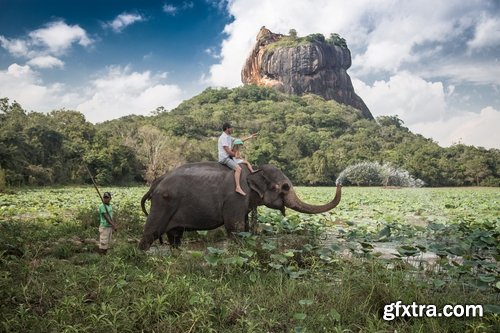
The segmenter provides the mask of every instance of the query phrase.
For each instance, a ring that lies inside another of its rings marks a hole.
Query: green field
[[[500,242],[500,190],[496,188],[442,188],[394,189],[345,187],[340,205],[329,213],[313,216],[298,214],[288,210],[285,219],[275,211],[260,208],[256,234],[242,233],[239,241],[229,241],[222,230],[187,233],[182,249],[173,251],[156,243],[147,254],[136,249],[145,220],[138,203],[146,187],[111,188],[116,218],[120,225],[112,248],[106,257],[96,253],[98,197],[92,187],[23,189],[11,194],[0,194],[0,331],[16,332],[395,332],[496,332],[500,324]],[[389,322],[382,319],[384,306],[400,300],[404,304],[435,304],[439,310],[446,304],[458,305],[483,304],[484,316],[480,318],[397,318]],[[326,202],[333,197],[334,188],[306,187],[297,189],[302,199],[312,203]]]

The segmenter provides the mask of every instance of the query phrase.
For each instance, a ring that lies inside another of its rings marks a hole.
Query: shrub
[[[482,186],[487,186],[496,187],[500,186],[500,180],[497,178],[492,176],[488,176],[488,177],[482,180],[480,184]],[[1,179],[0,181],[0,191],[1,189]]]
[[[324,35],[320,33],[314,33],[305,37],[306,40],[310,42],[315,42],[315,41],[324,43],[325,42],[326,42]]]
[[[362,162],[357,164],[349,166],[343,171],[341,173],[337,180],[337,184],[339,182],[343,184],[354,184],[358,186],[372,186],[376,185],[408,187],[420,187],[424,185],[424,182],[411,176],[407,170],[399,169],[389,164],[382,165],[376,162]]]
[[[340,36],[339,34],[335,33],[331,33],[329,38],[327,39],[327,43],[338,46],[342,47],[347,48],[347,44],[345,39],[341,37]]]
[[[30,185],[42,186],[52,184],[54,179],[53,175],[54,173],[52,168],[48,167],[44,167],[40,165],[28,165],[26,168],[26,172],[28,176],[28,181]]]

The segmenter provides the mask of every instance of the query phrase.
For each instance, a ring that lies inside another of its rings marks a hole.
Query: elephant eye
[[[289,191],[290,189],[290,188],[289,184],[285,183],[281,186],[281,189],[284,191]]]

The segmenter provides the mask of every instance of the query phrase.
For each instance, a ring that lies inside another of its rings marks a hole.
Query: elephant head
[[[339,204],[341,197],[341,185],[337,185],[336,194],[332,201],[323,205],[312,205],[304,202],[298,198],[291,182],[279,169],[271,165],[263,165],[258,172],[248,175],[247,179],[249,186],[257,197],[256,201],[258,205],[264,205],[271,208],[280,210],[284,216],[286,207],[302,213],[315,214],[326,212],[334,208]]]

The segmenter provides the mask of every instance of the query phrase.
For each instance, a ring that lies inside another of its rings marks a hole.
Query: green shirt
[[[108,223],[104,216],[105,213],[106,215],[106,209],[107,207],[107,211],[108,211],[111,218],[113,217],[112,206],[107,204],[105,209],[105,204],[101,204],[99,207],[100,225],[100,226],[105,227],[111,227],[111,224]]]

